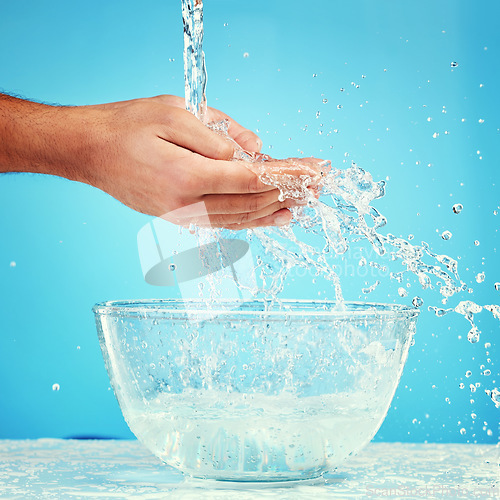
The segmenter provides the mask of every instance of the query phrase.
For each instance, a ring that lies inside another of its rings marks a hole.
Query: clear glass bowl
[[[335,468],[348,456],[357,452],[372,439],[384,419],[400,378],[416,323],[419,310],[399,305],[346,303],[343,310],[334,302],[284,300],[272,307],[265,301],[236,302],[220,301],[214,311],[201,300],[154,300],[150,301],[120,301],[97,304],[94,308],[101,347],[111,383],[129,427],[141,442],[163,461],[193,477],[232,481],[286,481],[315,478]]]

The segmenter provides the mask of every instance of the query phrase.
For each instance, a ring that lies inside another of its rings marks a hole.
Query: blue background
[[[459,258],[460,275],[474,290],[462,297],[483,304],[500,302],[494,283],[500,280],[498,256],[500,216],[493,213],[499,209],[500,108],[498,94],[500,47],[498,28],[500,9],[497,1],[358,1],[300,2],[288,0],[241,2],[214,0],[205,5],[205,48],[208,72],[208,101],[262,136],[265,151],[279,158],[303,154],[331,159],[336,168],[354,161],[372,173],[375,179],[388,179],[386,196],[374,204],[389,219],[388,232],[429,242],[435,251]],[[167,296],[170,290],[151,289],[143,280],[136,247],[137,232],[150,218],[133,212],[107,195],[91,187],[56,178],[24,174],[0,175],[0,438],[92,436],[131,437],[109,385],[97,340],[91,306],[102,300]],[[165,93],[183,95],[181,1],[35,1],[3,2],[0,20],[0,87],[5,91],[47,102],[78,105],[101,103]],[[498,339],[500,323],[484,311],[478,316],[482,339],[474,346],[467,341],[468,322],[456,314],[438,318],[424,309],[404,374],[386,421],[375,439],[391,441],[498,442],[500,412],[483,390],[499,386]],[[407,301],[419,293],[428,304],[439,305],[437,294],[425,294],[414,283],[406,300],[397,296],[397,284],[386,281],[367,298],[373,301]],[[291,282],[287,296],[317,298],[318,286],[307,276],[297,288]],[[347,299],[359,299],[359,288],[346,284]],[[447,242],[439,236],[445,228],[454,234]],[[454,202],[465,206],[459,216],[452,212]],[[485,271],[486,280],[476,284],[475,274]],[[493,371],[490,376],[482,375],[482,364]],[[474,394],[468,386],[480,383]]]

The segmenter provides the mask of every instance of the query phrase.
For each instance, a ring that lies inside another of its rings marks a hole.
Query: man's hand
[[[29,102],[0,95],[0,171],[26,171],[52,174],[87,183],[101,189],[133,209],[150,215],[161,216],[172,211],[204,201],[212,226],[239,229],[271,225],[283,225],[290,221],[291,215],[287,208],[301,203],[296,200],[278,201],[279,192],[275,187],[262,183],[250,164],[240,161],[231,161],[234,151],[234,143],[206,127],[185,109],[183,99],[171,95],[101,105],[74,107],[58,107]],[[229,119],[229,134],[242,148],[252,152],[259,152],[262,143],[258,137],[219,111],[209,108],[208,120]],[[318,159],[301,160],[302,167],[293,169],[293,175],[306,175],[311,177],[311,185],[319,183],[321,167]],[[272,162],[274,169],[281,168],[286,173],[289,163]],[[189,216],[185,219],[177,222],[185,225],[191,223]]]

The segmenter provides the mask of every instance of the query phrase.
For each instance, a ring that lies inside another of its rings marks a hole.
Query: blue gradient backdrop
[[[474,292],[465,296],[479,303],[500,303],[500,292],[493,287],[500,278],[498,254],[500,215],[493,215],[500,204],[499,169],[500,148],[498,83],[500,79],[499,3],[495,1],[392,1],[326,2],[206,0],[205,13],[205,41],[209,102],[261,134],[266,152],[278,157],[308,155],[330,158],[336,168],[354,161],[380,179],[388,179],[387,194],[375,206],[388,217],[390,233],[429,242],[436,252],[460,258],[459,270]],[[94,188],[57,178],[16,174],[0,176],[0,438],[91,436],[131,437],[112,392],[100,353],[91,308],[95,302],[112,299],[166,296],[173,291],[153,289],[144,283],[137,254],[136,233],[150,218],[136,213]],[[5,91],[47,102],[78,105],[107,102],[167,93],[183,95],[181,1],[19,1],[3,3],[0,18],[0,87]],[[454,314],[439,319],[424,309],[405,372],[386,420],[375,439],[389,441],[498,442],[500,412],[484,391],[500,385],[498,354],[499,323],[486,312],[478,316],[482,339],[474,346],[467,341],[468,322]],[[415,282],[405,300],[397,296],[397,283],[387,281],[367,298],[378,301],[407,301],[419,293],[428,304],[439,305],[435,294],[424,293]],[[297,279],[285,290],[289,297],[333,297],[309,277]],[[346,283],[346,297],[355,301],[359,296],[359,286]],[[454,234],[447,242],[439,236],[445,228]],[[465,206],[459,216],[452,212],[454,202]],[[476,284],[475,274],[485,271],[486,280]],[[370,284],[378,278],[375,274],[366,278]],[[482,365],[492,371],[484,377]],[[470,384],[481,384],[471,393]]]

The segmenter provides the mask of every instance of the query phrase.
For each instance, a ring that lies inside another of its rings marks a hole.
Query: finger
[[[199,156],[193,163],[193,168],[194,184],[198,184],[199,188],[203,189],[203,194],[236,194],[259,193],[275,190],[275,186],[270,185],[263,182],[259,179],[258,173],[251,163],[240,161],[225,161],[215,160]]]
[[[205,195],[203,198],[208,215],[216,214],[220,215],[229,214],[240,214],[253,212],[257,212],[277,202],[280,193],[278,189],[273,189],[267,192],[252,194],[234,194],[222,195],[218,194],[212,195]]]
[[[233,157],[235,146],[230,140],[221,135],[214,132],[204,125],[194,116],[186,110],[172,106],[165,106],[164,127],[159,136],[163,139],[176,145],[211,159],[218,160],[228,160]]]
[[[291,158],[284,160],[276,160],[272,159],[267,161],[252,164],[249,168],[257,172],[260,177],[264,182],[277,187],[282,186],[286,186],[295,188],[315,186],[319,185],[330,163],[323,160],[312,158],[299,159],[295,158]]]
[[[229,116],[223,112],[213,108],[208,108],[209,121],[216,121],[224,119],[228,120],[229,125],[228,130],[229,136],[234,140],[244,149],[251,152],[260,152],[262,145],[262,141],[255,133],[248,129],[247,129],[234,120]]]
[[[278,201],[256,212],[252,212],[228,214],[211,214],[209,217],[209,225],[212,227],[225,227],[234,224],[247,224],[253,221],[267,217],[277,213],[281,210],[298,206],[300,204],[295,200],[288,199],[283,202]],[[205,226],[207,221],[205,220]]]
[[[283,226],[289,224],[292,218],[290,211],[286,209],[283,209],[273,214],[262,218],[261,218],[250,221],[240,224],[228,224],[221,227],[237,231],[243,229],[251,229],[259,227],[276,226]]]

